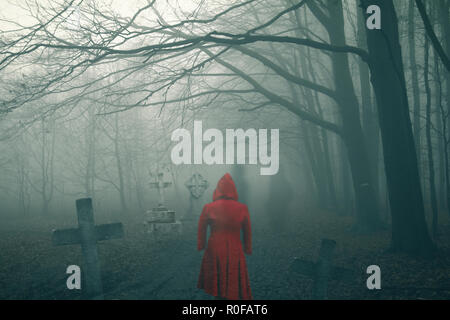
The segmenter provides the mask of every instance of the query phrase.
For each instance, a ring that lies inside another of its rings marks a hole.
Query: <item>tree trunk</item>
[[[371,161],[370,170],[371,168],[371,176],[373,183],[373,188],[377,201],[381,206],[380,197],[379,184],[378,180],[379,172],[379,129],[376,117],[376,108],[372,102],[370,78],[370,73],[367,64],[360,59],[358,65],[359,69],[361,93],[361,100],[362,120],[363,128],[366,139],[366,144],[368,146],[368,154]],[[358,41],[358,47],[366,49],[367,44],[365,32],[365,28],[364,16],[359,11],[357,16],[358,22],[358,28],[357,33]]]
[[[86,197],[91,197],[89,198],[95,199],[94,189],[95,179],[95,125],[96,127],[95,118],[95,111],[92,105],[88,111],[88,127],[86,140],[87,146],[87,161],[85,177],[85,193]]]
[[[409,57],[409,61],[411,72],[412,89],[413,97],[413,129],[416,148],[417,158],[418,156],[419,172],[420,173],[421,160],[420,162],[421,152],[420,119],[420,92],[419,87],[417,67],[416,56],[416,40],[415,17],[414,13],[415,11],[414,4],[414,0],[409,0],[408,13],[408,37]]]
[[[446,192],[445,190],[446,198],[447,211],[450,216],[450,195],[449,150],[449,136],[448,136],[450,125],[450,119],[449,115],[450,109],[450,72],[444,72],[446,92],[446,104],[442,101],[444,101],[441,89],[440,92],[441,100],[440,111],[442,119],[442,131],[444,155],[444,159],[446,182]],[[442,34],[444,41],[444,46],[448,56],[450,53],[450,4],[450,0],[439,0],[438,6],[439,16],[439,22],[441,26]]]
[[[316,167],[316,171],[318,187],[320,190],[319,206],[324,209],[328,210],[332,210],[336,209],[336,201],[333,176],[331,171],[329,155],[327,143],[323,140],[325,134],[323,129],[308,124],[304,124],[307,126],[306,130],[308,133],[307,135],[311,142],[310,144],[313,152],[313,157]],[[310,111],[317,102],[315,102],[311,93],[308,89],[302,88],[303,94]],[[317,110],[312,110],[312,112],[317,112]],[[298,102],[297,97],[294,101]],[[318,106],[319,110],[320,106]]]
[[[123,168],[121,160],[119,145],[119,120],[117,112],[115,116],[114,141],[114,150],[116,161],[118,174],[119,184],[119,193],[122,211],[123,214],[127,214],[127,206],[125,194],[125,188]]]
[[[41,156],[41,185],[42,207],[42,213],[44,216],[49,214],[49,209],[50,203],[53,197],[54,187],[54,166],[53,166],[55,150],[55,127],[53,119],[49,125],[49,120],[42,119],[41,122],[42,139]],[[52,140],[48,141],[49,134],[51,139]]]
[[[436,121],[437,139],[437,143],[438,149],[437,151],[439,172],[438,177],[438,189],[437,193],[438,203],[438,208],[445,210],[446,206],[446,195],[445,175],[446,167],[445,169],[444,148],[444,142],[445,144],[443,125],[443,114],[441,113],[441,109],[443,105],[442,96],[442,78],[439,71],[440,63],[437,55],[434,55],[434,76],[437,81],[434,81],[435,85],[436,107]]]
[[[333,210],[338,211],[337,204],[336,190],[335,185],[335,181],[331,164],[330,148],[328,140],[328,133],[324,128],[320,128],[320,132],[322,139],[320,140],[323,151],[323,159],[324,163],[325,175],[326,179],[324,180],[326,184],[328,197],[327,205],[329,210]],[[314,95],[310,90],[306,89],[304,91],[307,98],[308,106],[316,106],[316,109],[312,108],[313,113],[317,113],[321,118],[324,118],[323,112],[317,91],[314,91]],[[317,84],[313,66],[311,62],[311,55],[310,48],[307,48],[307,58],[306,60],[302,54],[301,59],[301,65],[305,66],[304,65],[308,64],[308,69],[309,73],[303,68],[304,71],[302,75],[304,79],[310,79]],[[300,68],[296,68],[297,71]]]
[[[363,231],[372,231],[378,229],[382,225],[379,219],[379,213],[378,202],[375,197],[372,180],[369,159],[366,148],[364,135],[361,125],[358,100],[355,93],[349,66],[348,55],[344,53],[333,53],[331,56],[336,94],[342,120],[343,133],[342,137],[346,144],[355,195],[356,209],[356,224],[355,229]],[[331,45],[340,46],[346,46],[344,23],[343,9],[341,1],[326,2],[327,10],[326,14],[313,2],[308,2],[308,6],[316,17],[323,25],[328,32]]]
[[[349,215],[351,216],[355,214],[354,209],[354,196],[352,192],[351,180],[349,166],[345,144],[342,140],[339,144],[339,150],[341,161],[342,185],[343,195],[342,193],[343,201],[343,209],[344,215]]]
[[[337,209],[337,203],[335,191],[335,185],[331,167],[331,163],[328,146],[328,139],[326,132],[323,128],[319,129],[311,125],[305,122],[301,124],[306,146],[309,151],[308,155],[313,173],[319,200],[318,204],[322,209],[333,210]],[[317,106],[319,115],[321,115],[321,110],[318,99],[314,101],[313,96],[310,90],[301,86],[300,89],[306,101],[306,106],[312,109]],[[294,62],[294,73],[306,79],[309,79],[307,68],[300,69],[298,65],[298,59],[301,65],[306,65],[306,58],[301,54]],[[299,104],[298,91],[290,81],[289,86],[293,101],[297,105]],[[286,64],[278,55],[275,57],[281,65]],[[313,76],[314,72],[309,64],[309,73]],[[275,47],[271,44],[270,46],[275,53],[276,51]],[[308,49],[307,54],[309,58],[310,53]],[[319,130],[321,134],[322,140],[319,136]],[[312,110],[313,113],[318,111]],[[315,80],[312,76],[313,81]]]
[[[300,123],[300,128],[306,153],[307,158],[311,169],[311,175],[314,182],[317,198],[317,202],[318,206],[322,206],[322,199],[326,198],[326,193],[323,182],[321,179],[318,166],[316,159],[315,153],[312,146],[311,141],[309,130],[309,124],[305,121]],[[298,92],[292,83],[288,83],[291,95],[293,100],[295,104],[299,104]]]
[[[359,104],[355,92],[349,66],[348,55],[344,53],[335,53],[331,55],[336,95],[337,93],[342,118],[343,132],[343,137],[346,144],[348,157],[352,176],[353,186],[355,193],[357,221],[356,228],[365,231],[371,231],[380,228],[382,224],[379,219],[379,211],[378,202],[374,190],[374,183],[371,176],[371,167],[366,147],[364,134],[362,129],[359,108]],[[341,1],[327,2],[329,16],[334,17],[326,21],[321,21],[327,30],[332,45],[341,46],[346,45],[344,25],[343,7]]]
[[[362,8],[365,15],[368,5],[378,5],[381,10],[381,30],[367,30],[367,42],[370,59],[371,81],[377,98],[379,121],[382,137],[385,169],[390,203],[392,222],[392,238],[391,247],[393,251],[402,252],[418,255],[427,255],[433,252],[434,246],[429,235],[425,219],[423,199],[420,183],[416,153],[411,124],[402,57],[399,39],[397,15],[392,0],[373,0],[369,1],[361,0]]]
[[[433,150],[431,132],[431,91],[429,81],[429,42],[428,37],[425,40],[425,46],[424,77],[426,96],[426,136],[427,144],[428,164],[429,174],[430,196],[430,201],[432,212],[432,233],[434,238],[436,238],[437,234],[438,215],[437,202],[435,183],[435,175],[433,154]]]

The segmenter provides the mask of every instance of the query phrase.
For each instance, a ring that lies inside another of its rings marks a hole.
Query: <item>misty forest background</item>
[[[157,191],[150,188],[151,174],[164,167],[173,185],[166,190],[166,204],[181,220],[188,215],[189,193],[184,183],[195,172],[201,173],[211,184],[199,202],[209,202],[218,179],[227,171],[234,177],[241,201],[249,205],[253,228],[254,254],[247,259],[254,298],[281,298],[304,299],[311,297],[311,279],[287,271],[294,256],[315,260],[322,237],[337,240],[336,264],[355,271],[354,281],[331,281],[329,298],[450,298],[450,71],[450,1],[334,0],[258,0],[238,1],[206,0],[130,1],[107,0],[3,1],[0,21],[0,298],[81,298],[80,292],[65,290],[65,268],[70,264],[82,264],[80,246],[53,247],[50,241],[51,229],[76,226],[75,199],[93,197],[96,223],[119,221],[125,223],[126,238],[99,243],[106,298],[206,298],[195,289],[201,254],[195,250],[196,222],[184,222],[182,238],[157,244],[146,235],[143,223],[146,211],[157,205]],[[172,166],[170,159],[172,130],[183,127],[192,130],[193,120],[203,120],[203,128],[280,128],[280,172],[274,176],[259,176],[259,165]],[[373,263],[381,266],[384,290],[373,292],[365,288],[365,268]],[[365,11],[370,4],[381,7],[381,30],[367,30]]]

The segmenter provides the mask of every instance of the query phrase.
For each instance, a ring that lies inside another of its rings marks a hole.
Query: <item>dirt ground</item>
[[[289,268],[295,256],[315,262],[322,238],[334,239],[337,243],[334,265],[351,270],[354,275],[351,279],[329,281],[328,299],[450,299],[450,224],[443,218],[437,243],[440,252],[432,259],[424,260],[387,252],[390,238],[389,230],[369,235],[359,235],[351,232],[352,221],[351,217],[337,217],[331,214],[317,212],[291,219],[288,228],[283,231],[274,231],[263,223],[253,222],[253,254],[247,257],[248,268],[254,299],[311,299],[313,281],[307,277],[293,272]],[[157,243],[145,231],[143,223],[139,220],[125,223],[125,238],[100,242],[99,246],[105,299],[211,299],[196,287],[202,253],[196,250],[196,222],[184,222],[182,236],[168,241]],[[25,222],[17,223],[12,220],[4,221],[0,226],[0,299],[83,299],[80,290],[68,290],[65,284],[67,277],[65,270],[69,264],[83,265],[80,246],[53,246],[51,242],[51,229],[75,226],[63,219],[53,219],[51,223]],[[374,264],[381,267],[382,290],[368,290],[366,286],[366,267]]]

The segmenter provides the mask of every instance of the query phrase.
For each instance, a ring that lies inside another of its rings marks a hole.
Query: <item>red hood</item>
[[[237,201],[238,199],[238,195],[237,190],[230,174],[226,173],[218,182],[218,183],[213,195],[213,201],[215,201],[219,199],[231,199]]]

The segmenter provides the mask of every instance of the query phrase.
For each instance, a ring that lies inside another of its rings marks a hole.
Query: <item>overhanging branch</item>
[[[446,53],[445,52],[434,31],[430,21],[427,14],[426,9],[422,1],[420,0],[415,0],[418,10],[424,23],[425,29],[427,34],[431,41],[436,52],[437,53],[448,72],[450,72],[450,60]]]

